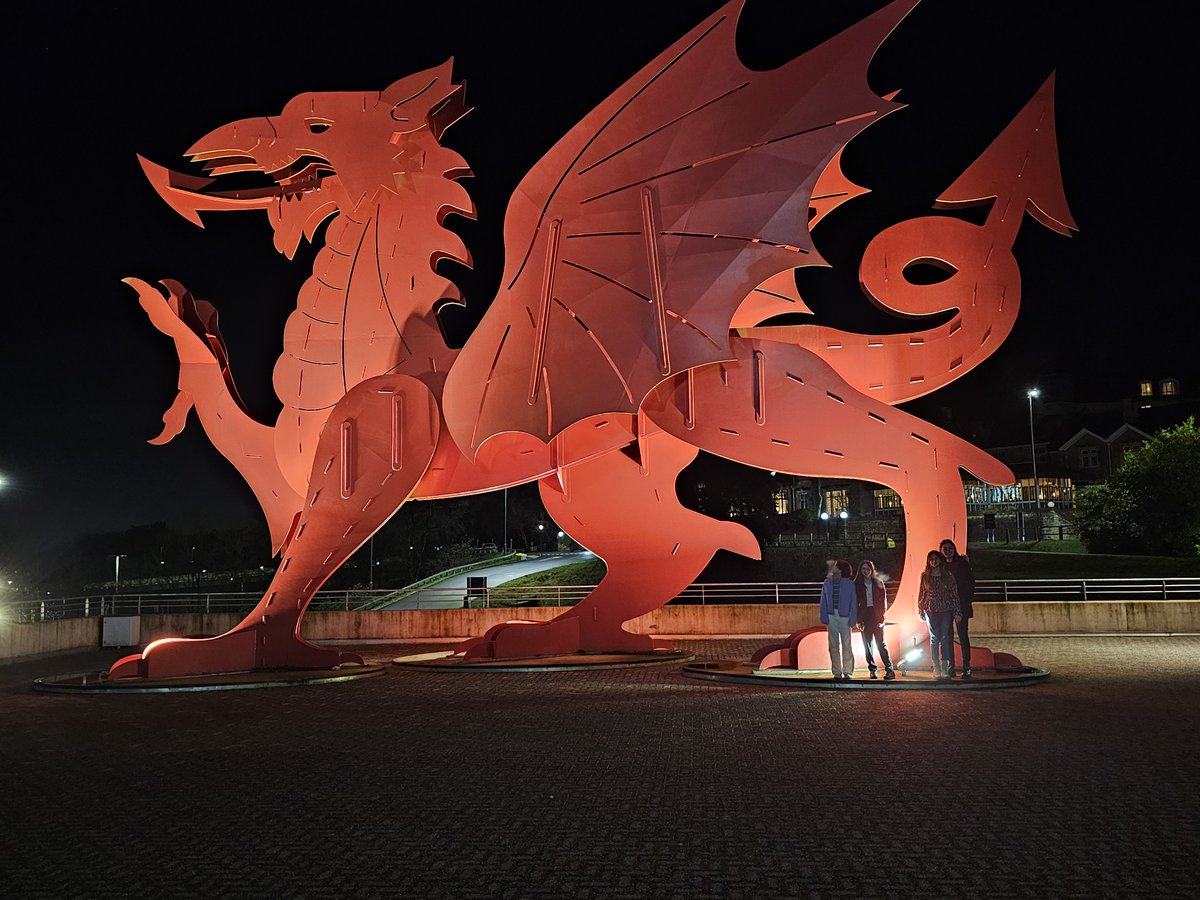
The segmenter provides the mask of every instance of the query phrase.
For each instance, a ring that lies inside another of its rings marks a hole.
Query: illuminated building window
[[[969,507],[985,507],[997,504],[1013,503],[1022,499],[1020,489],[1017,485],[997,486],[972,481],[964,484],[964,495]]]
[[[1037,483],[1041,501],[1069,502],[1073,501],[1073,484],[1070,478],[1064,477],[1040,477]],[[1027,502],[1035,502],[1034,481],[1032,477],[1019,479],[1019,500]]]
[[[1160,394],[1163,396],[1178,396],[1178,382],[1173,379],[1166,379],[1160,382]]]
[[[813,497],[810,489],[797,487],[792,489],[788,493],[787,503],[789,511],[805,510],[811,508],[813,501]]]
[[[880,489],[874,491],[874,505],[876,510],[897,510],[902,508],[902,504],[901,499],[897,492],[891,489]]]
[[[786,515],[790,510],[788,493],[784,491],[774,492],[773,497],[776,513],[782,515]]]
[[[1140,395],[1143,397],[1149,397],[1153,396],[1153,383],[1145,380],[1140,382]]]
[[[831,517],[836,517],[844,510],[848,511],[849,503],[849,498],[847,490],[831,490],[825,492],[825,509]]]
[[[1099,449],[1096,447],[1083,447],[1080,452],[1080,464],[1082,468],[1091,469],[1099,467]]]

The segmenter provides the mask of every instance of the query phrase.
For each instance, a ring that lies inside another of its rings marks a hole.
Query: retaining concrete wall
[[[1069,601],[975,603],[971,631],[975,635],[1007,634],[1200,633],[1200,600],[1175,600],[1171,601]],[[817,605],[786,605],[665,606],[630,623],[630,630],[652,634],[691,635],[738,634],[782,634],[819,624]]]
[[[974,635],[1090,633],[1200,633],[1200,600],[1170,601],[1107,601],[976,603],[972,629]],[[548,621],[564,609],[531,607],[511,609],[463,609],[356,612],[310,612],[303,621],[303,635],[310,640],[407,640],[461,638],[481,635],[493,626],[514,619]],[[816,605],[740,605],[666,606],[628,623],[630,631],[663,635],[781,635],[819,623]],[[0,661],[100,645],[101,619],[94,617],[34,624],[0,626]],[[144,644],[161,637],[220,634],[237,624],[242,616],[230,613],[147,615],[141,616],[141,639]]]
[[[515,619],[546,621],[566,610],[560,608],[531,607],[521,608],[401,610],[362,612],[325,611],[307,614],[302,624],[302,635],[310,640],[394,639],[457,638],[482,635],[491,627]]]
[[[797,630],[820,624],[817,604],[733,604],[729,605],[686,605],[662,607],[627,624],[628,630],[640,633],[670,635],[785,635]]]
[[[209,636],[224,633],[242,621],[245,615],[237,613],[175,613],[141,615],[141,640],[143,645],[164,637]]]
[[[972,630],[973,634],[1136,633],[1200,632],[1200,601],[1102,601],[975,603]],[[493,626],[514,619],[546,621],[563,612],[563,608],[527,607],[519,608],[416,610],[361,612],[328,611],[308,613],[302,623],[302,635],[311,640],[458,638],[481,635]],[[820,623],[816,605],[804,604],[668,605],[628,623],[629,630],[646,634],[696,635],[785,634]],[[166,636],[221,633],[241,620],[233,614],[147,615],[142,617],[142,639],[147,641]]]
[[[0,662],[88,647],[99,646],[101,639],[101,618],[80,618],[32,624],[10,624],[0,625]]]
[[[1124,601],[1034,602],[975,603],[971,629],[973,634],[1151,633],[1200,633],[1200,601],[1189,600],[1143,601]]]

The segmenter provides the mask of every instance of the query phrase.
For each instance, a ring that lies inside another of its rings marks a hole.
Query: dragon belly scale
[[[301,618],[317,590],[406,501],[479,493],[537,480],[547,510],[561,528],[605,560],[608,574],[590,596],[549,623],[504,624],[458,648],[467,659],[584,651],[645,651],[664,643],[625,626],[679,594],[721,548],[757,558],[759,546],[748,530],[684,508],[675,495],[675,477],[702,450],[750,465],[798,475],[858,478],[891,486],[902,497],[907,534],[905,571],[918,571],[924,552],[946,536],[965,543],[966,516],[960,469],[991,483],[1012,483],[1011,471],[968,443],[894,407],[957,379],[990,355],[1009,333],[1020,305],[1020,276],[1011,248],[1025,213],[1064,235],[1074,230],[1057,171],[1052,76],[1005,131],[937,200],[937,206],[988,205],[982,225],[937,214],[896,224],[870,242],[859,279],[874,304],[909,318],[954,313],[946,324],[902,335],[853,334],[821,326],[760,324],[781,312],[805,311],[792,274],[801,266],[824,265],[810,232],[833,208],[864,192],[840,172],[845,144],[901,105],[868,89],[867,65],[916,0],[898,0],[788,63],[766,72],[747,70],[734,49],[740,0],[734,0],[680,38],[568,132],[524,178],[510,202],[504,225],[506,264],[499,292],[462,350],[449,348],[437,323],[440,309],[462,297],[434,267],[443,257],[471,263],[461,239],[442,225],[447,214],[475,215],[461,182],[468,162],[441,141],[468,109],[449,62],[374,91],[301,94],[276,115],[233,122],[204,135],[186,154],[205,174],[180,174],[142,159],[149,182],[173,209],[198,224],[207,211],[264,210],[273,229],[275,248],[291,259],[303,239],[325,239],[286,325],[273,383],[284,407],[274,426],[254,421],[238,398],[214,306],[177,283],[127,279],[154,326],[174,341],[179,357],[179,391],[156,444],[180,432],[193,408],[213,444],[241,472],[263,508],[280,566],[258,606],[228,633],[209,639],[163,639],[113,665],[109,678],[141,678],[279,668],[329,668],[362,660],[301,638]],[[898,649],[924,633],[916,615],[916,579],[907,579],[892,608],[888,642]],[[781,647],[772,664],[819,668],[825,643],[822,636]],[[935,285],[910,284],[904,268],[933,260],[952,274]],[[269,187],[225,190],[223,176],[268,175]]]

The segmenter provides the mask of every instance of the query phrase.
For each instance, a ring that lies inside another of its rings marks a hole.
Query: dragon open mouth
[[[208,196],[218,196],[236,199],[255,199],[272,196],[289,196],[317,189],[321,179],[335,171],[332,165],[323,157],[309,153],[300,156],[277,169],[264,173],[273,180],[267,185],[252,185],[242,188],[214,191],[202,191]],[[229,176],[263,174],[264,170],[258,162],[249,157],[222,155],[208,158],[202,153],[192,156],[193,161],[204,163],[203,168],[208,175],[229,184]]]
[[[198,152],[192,156],[193,161],[202,163],[206,176],[193,175],[166,168],[139,156],[139,161],[148,179],[159,194],[174,210],[195,224],[203,226],[198,213],[203,211],[269,209],[280,203],[289,204],[321,190],[323,179],[336,173],[333,166],[322,157],[311,154],[303,155],[268,173],[251,157],[225,153],[208,155]],[[270,179],[269,183],[261,183],[264,174]]]

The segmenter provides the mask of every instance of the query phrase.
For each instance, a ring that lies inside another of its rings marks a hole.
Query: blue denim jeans
[[[935,663],[940,659],[946,667],[952,667],[954,660],[953,637],[954,613],[949,612],[931,612],[927,614],[930,640],[931,665]]]

